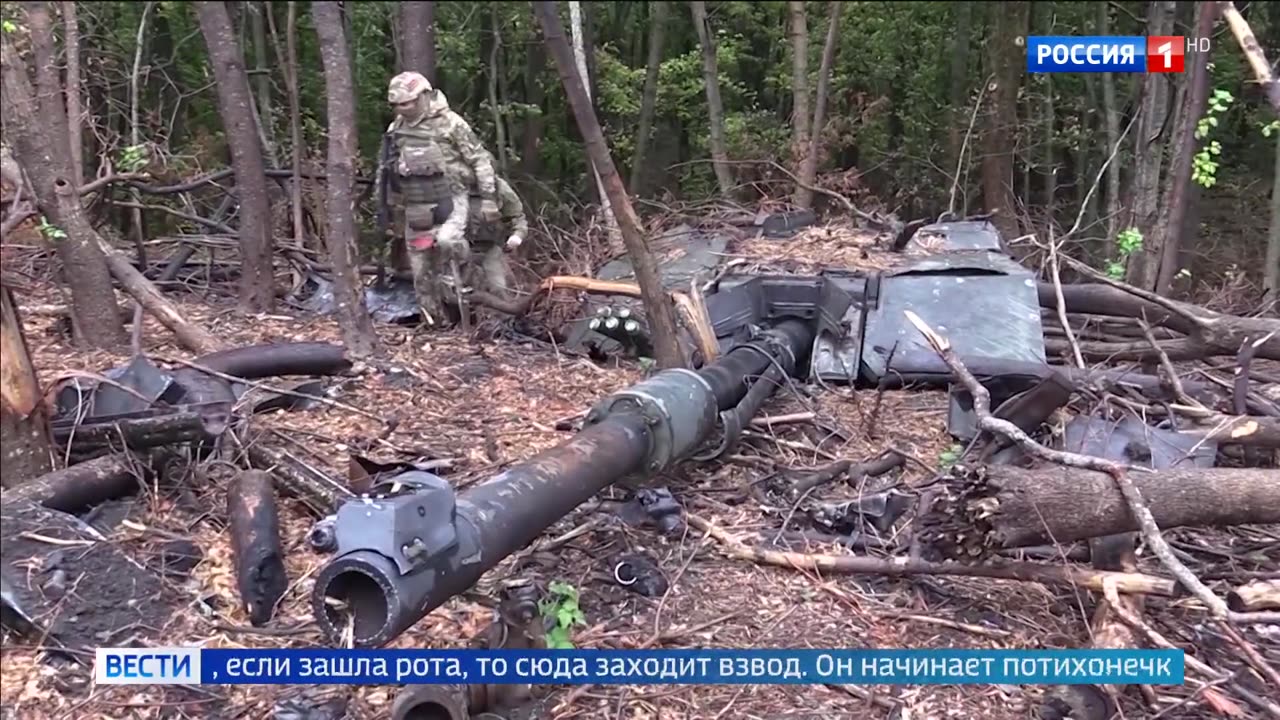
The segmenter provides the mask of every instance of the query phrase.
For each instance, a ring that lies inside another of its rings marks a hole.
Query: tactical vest
[[[445,154],[437,141],[429,134],[415,128],[400,127],[393,130],[397,154],[395,168],[400,192],[406,205],[423,204],[436,204],[452,198],[451,183],[447,173],[448,168]]]

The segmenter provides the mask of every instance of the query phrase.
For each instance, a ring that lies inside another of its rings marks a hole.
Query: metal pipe
[[[471,587],[482,575],[602,489],[631,474],[653,474],[692,454],[713,434],[720,409],[753,411],[771,391],[775,382],[757,381],[748,403],[748,380],[772,369],[790,371],[812,341],[813,332],[805,322],[788,320],[739,346],[700,372],[678,369],[664,371],[605,398],[588,412],[583,430],[568,442],[539,454],[456,496],[447,481],[425,472],[409,472],[396,476],[366,497],[344,503],[332,524],[337,554],[318,574],[312,597],[313,615],[332,644],[349,641],[358,647],[383,646],[447,600]]]

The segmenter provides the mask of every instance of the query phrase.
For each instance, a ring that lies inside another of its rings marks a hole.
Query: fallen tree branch
[[[1275,78],[1263,51],[1247,22],[1240,14],[1232,1],[1217,2],[1219,9],[1237,40],[1257,80],[1262,87],[1275,112],[1280,115],[1280,85]]]
[[[165,415],[100,422],[77,426],[54,426],[53,435],[56,442],[62,445],[70,445],[70,452],[80,453],[109,447],[116,450],[125,448],[140,449],[172,444],[207,440],[211,438],[203,418],[197,413],[174,413]]]
[[[991,416],[989,393],[957,359],[947,340],[935,332],[913,312],[908,310],[904,314],[954,372],[973,398],[973,409],[980,429],[1007,437],[1029,454],[1051,463],[1106,473],[1119,485],[1131,512],[1138,521],[1145,541],[1179,582],[1203,602],[1215,618],[1227,617],[1230,613],[1226,603],[1205,586],[1175,555],[1164,539],[1142,497],[1127,474],[1127,467],[1106,459],[1047,449],[1033,440],[1015,425]]]
[[[922,523],[922,541],[950,558],[982,556],[1001,549],[1070,542],[1140,530],[1140,524],[1128,507],[1126,499],[1108,473],[1066,466],[1030,469],[1001,465],[970,467],[957,464],[941,482],[942,493],[936,496]],[[1185,526],[1221,527],[1248,524],[1280,523],[1280,482],[1274,481],[1275,469],[1187,468],[1166,469],[1135,475],[1131,481],[1149,509],[1157,526],[1166,529]]]
[[[284,554],[279,537],[280,529],[271,474],[258,470],[249,470],[236,476],[228,493],[228,517],[238,590],[251,625],[259,627],[269,622],[279,601],[288,588],[288,577],[283,558]]]
[[[129,494],[138,488],[140,480],[136,475],[138,465],[129,456],[122,454],[111,454],[80,463],[41,476],[3,493],[3,503],[7,506],[28,503],[34,503],[60,512],[75,513],[102,502]]]
[[[996,565],[969,565],[957,563],[938,563],[902,558],[883,559],[864,556],[840,556],[800,553],[753,548],[731,536],[728,532],[699,517],[689,514],[685,519],[691,525],[705,532],[718,542],[730,556],[760,564],[817,572],[848,574],[877,574],[895,576],[930,575],[968,576],[1039,582],[1047,584],[1077,586],[1100,592],[1108,579],[1122,592],[1170,596],[1176,594],[1176,582],[1167,579],[1143,574],[1100,571],[1069,566],[1055,566],[1021,562],[1009,562]]]

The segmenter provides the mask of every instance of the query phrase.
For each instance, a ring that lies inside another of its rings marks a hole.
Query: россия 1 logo
[[[1188,43],[1186,36],[1028,36],[1026,44],[1027,54],[1027,72],[1034,73],[1090,72],[1179,73],[1184,72],[1186,51]]]

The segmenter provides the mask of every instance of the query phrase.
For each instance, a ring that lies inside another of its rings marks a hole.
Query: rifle
[[[390,239],[391,212],[390,203],[390,185],[393,175],[389,170],[393,157],[394,149],[393,135],[389,132],[383,135],[378,157],[376,176],[376,182],[378,189],[376,200],[376,231],[379,238],[383,243],[388,243]],[[377,269],[376,285],[381,286],[385,283],[386,269],[386,261],[385,256],[380,256]]]

